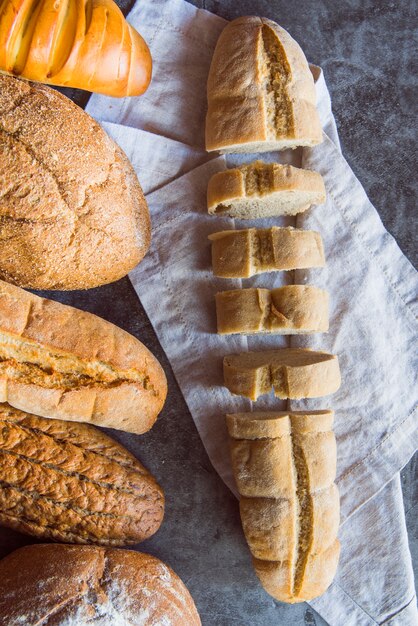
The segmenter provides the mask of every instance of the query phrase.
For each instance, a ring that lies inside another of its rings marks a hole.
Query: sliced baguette
[[[339,493],[334,481],[336,473],[336,442],[332,431],[333,411],[324,410],[311,412],[258,412],[226,415],[227,426],[230,436],[232,467],[240,496],[240,514],[246,539],[253,556],[254,567],[265,589],[278,600],[292,603],[311,599],[323,593],[332,581],[338,563],[339,545],[337,538],[339,523]]]
[[[274,333],[283,335],[292,334],[304,334],[327,331],[329,326],[329,299],[327,291],[308,285],[288,285],[271,290],[258,288],[240,289],[216,293],[217,329],[219,334],[237,334]]]
[[[331,354],[304,349],[294,348],[285,348],[273,350],[256,352],[248,352],[225,356],[223,361],[224,383],[231,393],[249,398],[255,401],[260,396],[268,393],[273,389],[276,396],[283,399],[315,398],[331,394],[338,390],[341,384],[341,378],[337,356]]]
[[[304,54],[297,42],[282,28],[274,22],[264,18],[251,16],[239,18],[229,23],[219,37],[211,64],[207,85],[208,109],[206,120],[206,150],[211,151],[217,150],[223,153],[238,152],[252,153],[315,145],[322,141],[322,131],[316,107],[316,97],[313,77]]]
[[[272,227],[265,229],[255,229],[231,230],[214,233],[209,236],[212,246],[212,264],[214,276],[224,278],[247,278],[264,272],[319,267],[325,266],[325,260],[322,239],[318,232],[291,228]]]
[[[221,214],[242,219],[254,219],[285,215],[293,215],[304,212],[313,204],[320,204],[325,201],[326,195],[324,183],[321,175],[315,172],[277,163],[265,163],[260,160],[255,162],[214,174],[209,181],[207,193],[208,210],[209,214]]]

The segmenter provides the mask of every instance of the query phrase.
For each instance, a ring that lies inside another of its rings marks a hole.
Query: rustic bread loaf
[[[6,402],[19,409],[45,417],[86,422],[141,434],[151,428],[164,403],[167,391],[166,379],[160,364],[145,346],[133,336],[112,324],[92,314],[50,300],[44,299],[0,280],[0,402]]]
[[[124,276],[142,260],[150,244],[150,221],[148,208],[136,175],[126,156],[93,119],[67,98],[53,89],[0,74],[0,278],[23,287],[38,289],[86,289],[114,281]]]
[[[215,173],[209,180],[207,194],[208,212],[243,219],[253,219],[295,214],[304,212],[313,204],[320,204],[325,202],[326,194],[324,183],[320,173],[277,163],[265,163],[260,160],[249,164]]]
[[[329,326],[329,299],[327,291],[308,285],[288,285],[271,290],[259,288],[239,289],[216,293],[217,330],[219,334],[240,334],[274,333],[283,335],[292,334],[304,334],[327,331]]]
[[[0,623],[9,626],[83,626],[89,624],[96,626],[140,625],[145,626],[167,625],[174,626],[200,626],[201,622],[192,598],[182,581],[168,566],[158,559],[146,554],[126,550],[108,549],[92,546],[75,546],[51,544],[27,546],[13,552],[0,561]]]
[[[261,395],[268,393],[273,389],[276,396],[283,399],[313,398],[331,394],[339,389],[341,381],[338,359],[336,355],[304,349],[291,348],[255,352],[248,352],[225,356],[223,361],[224,383],[231,393],[255,400]]]
[[[264,229],[227,230],[211,234],[209,238],[212,250],[212,264],[214,275],[223,278],[246,278],[258,274],[271,271],[300,269],[325,266],[325,260],[322,239],[318,232],[291,228],[272,227]]]
[[[164,513],[164,494],[152,475],[123,447],[92,426],[37,417],[2,404],[0,408],[0,524],[40,538],[73,543],[91,543],[107,546],[122,546],[140,542],[154,534],[161,524]]]
[[[334,482],[336,471],[336,442],[332,431],[333,411],[308,412],[258,412],[227,415],[227,424],[230,437],[232,465],[240,497],[240,511],[244,532],[251,551],[256,572],[266,590],[278,600],[291,603],[310,600],[324,593],[334,577],[339,558],[339,544],[337,537],[339,522],[339,494]]]
[[[211,151],[218,150],[224,153],[237,152],[247,152],[252,153],[315,145],[322,141],[322,131],[317,111],[314,81],[304,54],[300,47],[288,33],[274,22],[264,18],[249,16],[236,19],[229,23],[219,37],[211,64],[207,85],[208,109],[206,120],[206,150]]]

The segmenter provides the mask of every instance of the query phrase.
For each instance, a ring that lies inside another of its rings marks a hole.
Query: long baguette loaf
[[[225,356],[223,361],[224,383],[231,393],[255,400],[261,395],[268,393],[273,389],[276,396],[283,399],[289,398],[293,399],[321,397],[333,393],[339,389],[341,381],[338,359],[336,355],[304,349],[292,348],[256,352],[249,352]]]
[[[148,208],[135,172],[124,153],[94,120],[70,100],[53,89],[0,74],[0,278],[26,288],[39,289],[87,289],[115,281],[124,276],[141,261],[149,247],[151,226]]]
[[[207,194],[208,214],[219,214],[242,219],[254,219],[285,215],[293,215],[304,212],[313,204],[321,204],[325,201],[326,193],[323,179],[319,173],[277,163],[265,163],[260,160],[246,165],[216,173],[209,179]]]
[[[245,278],[268,271],[290,270],[324,266],[325,262],[324,253],[321,235],[317,232],[313,231],[290,228],[271,227],[266,229],[257,229],[231,230],[214,233],[209,236],[212,246],[212,264],[214,275],[223,278]]]
[[[10,626],[129,626],[200,626],[201,622],[193,600],[185,585],[172,569],[155,557],[134,551],[87,546],[51,544],[26,546],[13,552],[0,561],[0,624]]]
[[[211,151],[218,150],[224,153],[235,152],[245,152],[252,153],[315,145],[322,141],[322,131],[316,107],[316,97],[313,78],[304,54],[297,42],[282,28],[268,19],[253,16],[237,18],[229,23],[222,32],[217,43],[210,69],[207,86],[208,110],[206,121],[206,150]]]
[[[227,415],[227,424],[230,437],[232,464],[240,498],[240,511],[244,532],[251,551],[256,572],[266,590],[278,600],[292,603],[310,600],[324,592],[334,578],[339,556],[339,544],[337,537],[339,522],[339,492],[334,482],[336,470],[336,450],[335,437],[332,431],[333,411],[316,411],[311,413],[259,412]]]
[[[164,403],[167,390],[166,378],[160,364],[144,345],[131,335],[112,324],[92,314],[50,300],[44,299],[0,280],[0,402],[6,402],[19,409],[45,417],[86,422],[142,434],[151,428]]]
[[[107,546],[120,546],[138,543],[151,536],[158,530],[164,516],[164,494],[154,478],[127,450],[97,429],[89,425],[42,418],[15,409],[3,403],[0,407],[0,524],[40,538],[72,543],[90,543]]]
[[[327,331],[329,326],[329,314],[328,293],[321,289],[307,285],[288,285],[271,290],[258,288],[240,289],[216,293],[217,329],[219,334],[236,334],[274,333],[283,335],[292,334],[303,334]]]
[[[1,6],[0,19],[0,70],[31,80],[62,86],[74,87],[117,97],[140,95],[146,90],[151,78],[151,55],[145,42],[133,27],[129,25],[116,3],[111,0],[63,0],[59,2],[48,0],[39,3],[34,0],[4,0]]]

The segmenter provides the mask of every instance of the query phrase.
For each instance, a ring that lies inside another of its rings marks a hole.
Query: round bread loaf
[[[135,173],[125,154],[93,119],[66,97],[51,88],[0,74],[0,278],[19,286],[36,289],[86,289],[112,282],[124,276],[142,260],[150,244],[150,220],[147,205]]]
[[[184,626],[199,626],[201,622],[192,598],[179,577],[165,564],[152,556],[132,551],[100,548],[88,546],[51,545],[26,546],[12,553],[0,562],[0,623],[9,626],[99,626],[153,626],[157,625]]]

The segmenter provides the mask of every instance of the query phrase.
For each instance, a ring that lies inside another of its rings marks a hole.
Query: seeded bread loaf
[[[14,409],[6,404],[0,404],[0,524],[40,538],[72,543],[90,543],[107,546],[120,546],[138,543],[153,535],[161,524],[164,513],[164,494],[154,478],[127,450],[97,429],[89,425],[42,418]]]
[[[240,289],[216,293],[217,329],[219,334],[236,334],[274,333],[283,335],[292,334],[303,334],[327,331],[329,326],[329,300],[327,291],[308,285],[288,285],[271,290],[258,288]]]
[[[116,326],[94,315],[50,300],[44,299],[0,280],[0,402],[7,402],[16,408],[44,417],[86,422],[141,434],[151,428],[164,403],[167,391],[166,379],[160,364],[146,347],[134,337]]]
[[[237,18],[229,23],[219,37],[211,64],[207,85],[208,109],[206,120],[206,150],[211,151],[218,150],[224,153],[237,152],[252,153],[315,145],[322,141],[322,131],[317,111],[314,81],[304,54],[299,45],[286,31],[271,20],[254,16]]]
[[[53,89],[0,74],[0,278],[23,287],[38,289],[86,289],[114,281],[124,276],[140,262],[148,249],[150,241],[150,219],[147,205],[135,172],[124,153],[92,118],[67,98]]]
[[[258,229],[230,230],[213,233],[210,237],[212,252],[212,266],[214,275],[223,278],[247,278],[260,273],[272,271],[300,269],[325,266],[324,252],[321,235],[317,232],[313,231],[290,228],[271,227],[266,229]]]
[[[201,622],[192,598],[184,584],[171,568],[155,557],[134,551],[111,549],[92,546],[77,546],[51,544],[27,546],[13,552],[0,561],[0,624],[10,626],[83,626],[89,624],[96,626],[140,625],[145,626],[200,626]]]
[[[276,396],[283,399],[289,398],[294,399],[319,397],[331,394],[339,389],[341,381],[338,359],[336,355],[304,349],[291,348],[255,352],[248,352],[225,356],[223,361],[224,383],[231,393],[255,400],[261,395],[268,393],[273,389]]]
[[[285,215],[293,215],[304,212],[313,204],[320,204],[325,201],[326,195],[323,179],[319,173],[277,163],[265,163],[260,160],[246,165],[216,173],[209,179],[207,194],[208,210],[209,214],[220,214],[242,219],[254,219]]]
[[[244,532],[253,557],[255,570],[266,591],[278,600],[291,603],[310,600],[324,593],[334,577],[339,558],[339,544],[337,537],[339,522],[339,494],[334,482],[336,471],[336,450],[335,437],[332,431],[333,411],[315,411],[310,413],[298,412],[258,412],[227,415],[227,424],[230,437],[232,465],[240,497],[240,511]]]

